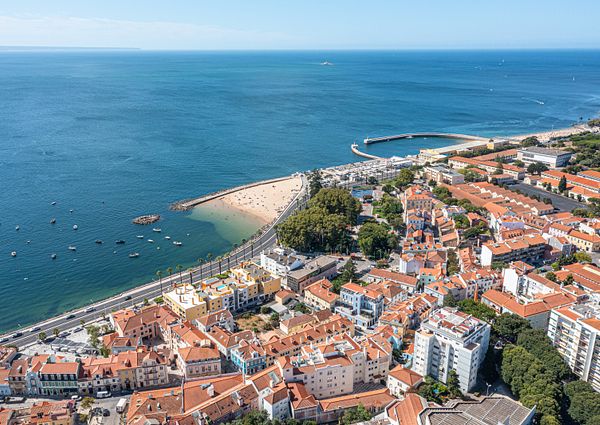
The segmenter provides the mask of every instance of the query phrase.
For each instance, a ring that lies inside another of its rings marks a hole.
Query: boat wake
[[[543,101],[531,98],[522,97],[521,99],[524,100],[536,103],[540,105],[545,105],[545,101],[544,103]]]

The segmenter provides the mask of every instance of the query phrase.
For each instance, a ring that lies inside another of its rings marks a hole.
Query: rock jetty
[[[133,224],[146,225],[151,224],[155,222],[160,220],[160,215],[145,215],[134,218],[133,221],[132,219]]]

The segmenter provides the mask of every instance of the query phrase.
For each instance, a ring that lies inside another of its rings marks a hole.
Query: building
[[[354,283],[347,283],[341,287],[340,294],[339,304],[334,311],[351,321],[357,327],[366,330],[372,327],[376,324],[384,309],[384,296],[379,292],[366,288]]]
[[[574,297],[562,292],[552,293],[537,296],[533,301],[519,302],[512,294],[491,289],[484,293],[481,298],[482,302],[492,308],[499,314],[505,313],[514,314],[529,321],[533,328],[546,330],[548,326],[551,310],[560,307],[571,304],[575,301]]]
[[[192,322],[200,331],[204,332],[208,332],[215,326],[231,331],[235,331],[235,322],[232,314],[229,309],[221,309],[216,311],[212,312],[200,317]]]
[[[405,274],[377,268],[374,268],[369,271],[365,277],[365,280],[370,283],[378,283],[386,281],[392,282],[397,284],[405,291],[412,294],[416,291],[418,280],[416,277]]]
[[[294,251],[280,247],[277,247],[269,251],[261,251],[260,262],[261,267],[273,274],[282,277],[286,276],[288,272],[298,269],[304,265],[305,258],[295,253]]]
[[[481,266],[491,266],[492,263],[499,262],[510,263],[508,262],[519,260],[532,263],[538,263],[544,256],[547,244],[545,239],[540,234],[529,234],[521,237],[500,242],[495,242],[491,241],[484,244],[481,250]]]
[[[564,236],[568,241],[577,247],[577,249],[587,252],[596,252],[600,251],[600,236],[593,234],[593,235],[576,230],[572,229]]]
[[[266,355],[264,350],[257,341],[250,341],[244,340],[231,350],[231,359],[234,365],[245,375],[252,375],[266,368]]]
[[[186,379],[200,377],[204,376],[219,375],[221,374],[221,359],[219,351],[217,349],[210,347],[189,346],[189,347],[178,348],[177,364]]]
[[[320,256],[305,263],[303,267],[288,272],[285,281],[287,288],[296,293],[302,295],[306,287],[315,282],[322,279],[328,279],[330,280],[338,274],[337,269],[337,259],[329,256]]]
[[[78,380],[80,372],[80,362],[60,362],[47,362],[43,364],[39,372],[40,382],[40,394],[46,396],[57,396],[66,397],[78,394]]]
[[[451,308],[443,308],[431,314],[421,325],[420,330],[415,334],[413,371],[423,376],[429,375],[438,380],[445,383],[451,370],[455,370],[458,375],[461,391],[468,392],[475,385],[478,370],[484,359],[488,346],[491,325]]]
[[[160,334],[160,322],[176,322],[177,316],[170,310],[158,305],[153,305],[140,310],[126,309],[111,314],[110,320],[113,327],[120,337],[144,338],[149,339],[154,338]]]
[[[422,376],[410,369],[406,368],[402,365],[398,365],[388,373],[387,387],[392,395],[399,398],[408,392],[416,389],[424,380]]]
[[[163,298],[165,305],[169,308],[184,321],[191,321],[199,318],[207,314],[207,302],[200,298],[194,286],[187,284],[179,286],[176,286],[172,291],[163,293]]]
[[[556,309],[551,312],[547,335],[573,372],[581,379],[590,383],[596,391],[600,391],[600,307],[591,303],[576,304]]]
[[[426,180],[432,180],[438,183],[444,183],[452,185],[464,183],[464,176],[451,168],[443,166],[428,166],[423,169],[423,173]]]
[[[310,285],[305,288],[304,299],[305,304],[315,310],[333,310],[337,300],[340,297],[332,291],[332,283],[327,279],[322,279]]]
[[[567,165],[572,155],[571,152],[560,150],[533,146],[535,147],[525,147],[518,149],[517,159],[528,165],[532,163],[541,163],[551,168],[563,167]]]

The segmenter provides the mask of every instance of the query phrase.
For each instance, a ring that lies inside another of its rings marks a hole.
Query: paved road
[[[513,190],[519,189],[522,192],[528,195],[538,195],[541,199],[548,198],[551,200],[555,208],[561,211],[567,211],[569,212],[576,208],[586,208],[585,204],[564,196],[552,193],[540,188],[524,183],[517,183],[508,187]]]
[[[1,344],[11,344],[20,347],[26,346],[37,341],[39,333],[43,331],[49,336],[53,336],[53,330],[57,328],[62,331],[81,326],[80,321],[83,320],[87,323],[93,322],[104,316],[108,316],[112,311],[143,302],[145,298],[151,300],[161,295],[161,288],[166,289],[173,283],[179,282],[180,278],[179,272],[173,275],[136,288],[78,310],[66,313],[29,327],[21,331],[23,335],[13,338],[12,333],[0,335],[0,339],[9,338]],[[300,207],[304,206],[307,200],[308,184],[306,178],[302,175],[302,188],[292,201],[269,228],[259,236],[251,240],[243,246],[230,253],[229,257],[225,256],[221,262],[214,261],[195,268],[192,274],[193,282],[199,282],[201,276],[204,278],[215,275],[251,258],[265,249],[272,247],[276,241],[275,225],[284,220]],[[189,272],[185,271],[181,275],[183,282],[189,282]]]

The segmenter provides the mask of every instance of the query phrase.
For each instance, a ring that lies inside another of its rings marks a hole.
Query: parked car
[[[71,314],[69,315],[64,319],[66,320],[70,320],[76,317],[76,315],[75,314]]]
[[[106,417],[110,416],[110,411],[107,409],[103,409],[102,414],[105,418]]]

